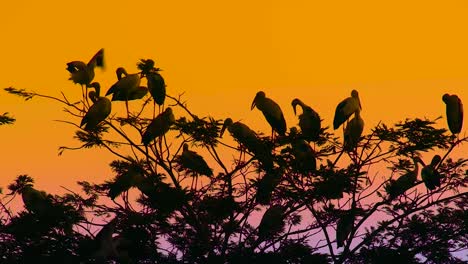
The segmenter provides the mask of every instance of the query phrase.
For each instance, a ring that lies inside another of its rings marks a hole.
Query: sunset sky
[[[464,101],[468,101],[468,1],[391,1],[384,4],[378,1],[202,1],[97,1],[83,0],[78,2],[62,1],[3,1],[0,11],[1,40],[0,59],[0,87],[26,88],[40,93],[59,96],[62,91],[70,98],[78,100],[82,89],[68,80],[69,74],[65,69],[67,62],[75,60],[87,61],[101,48],[105,48],[106,70],[96,70],[96,77],[105,91],[116,81],[115,68],[123,66],[130,72],[136,72],[136,62],[142,58],[152,58],[163,71],[168,93],[175,96],[182,93],[191,110],[201,116],[209,115],[221,119],[228,117],[247,123],[255,130],[270,133],[268,125],[258,110],[250,111],[250,105],[257,91],[262,90],[282,107],[289,127],[298,124],[290,103],[296,96],[315,109],[323,117],[323,126],[331,126],[336,105],[354,89],[359,91],[363,108],[362,114],[367,132],[380,121],[392,123],[407,117],[444,117],[438,124],[445,127],[445,106],[441,98],[444,93],[456,94]],[[59,145],[75,146],[79,144],[73,137],[76,128],[53,120],[64,119],[79,123],[80,119],[70,119],[60,104],[39,98],[27,102],[1,91],[0,96],[0,113],[9,112],[18,120],[14,125],[0,127],[0,186],[5,187],[19,174],[28,174],[36,179],[36,187],[54,193],[62,192],[61,185],[77,191],[75,181],[82,180],[98,182],[111,177],[108,165],[113,156],[105,151],[87,150],[66,152],[61,156],[57,156]],[[116,110],[123,110],[122,103],[117,103]]]

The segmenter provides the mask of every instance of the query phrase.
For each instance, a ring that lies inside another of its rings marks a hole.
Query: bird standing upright
[[[153,98],[154,103],[158,104],[159,108],[159,112],[161,111],[161,107],[164,103],[166,94],[166,87],[165,82],[163,78],[159,73],[158,71],[151,71],[153,72],[149,72],[146,76],[148,85],[149,92]]]
[[[100,86],[98,82],[93,82],[89,87],[94,87],[96,91],[89,91],[89,97],[94,103],[88,110],[81,122],[80,127],[86,124],[84,130],[89,131],[96,129],[97,125],[108,117],[111,112],[111,106],[112,108],[111,102],[108,98],[104,97],[100,97]]]
[[[446,105],[446,112],[447,120],[449,128],[453,135],[454,134],[459,134],[461,131],[463,123],[463,107],[462,103],[460,99],[457,95],[454,95],[444,94],[442,98],[443,101]]]
[[[292,101],[292,105],[295,115],[296,113],[296,106],[299,105],[302,107],[302,113],[299,117],[299,126],[301,129],[302,134],[305,139],[309,141],[317,141],[320,134],[321,128],[321,121],[320,117],[317,112],[316,112],[309,106],[305,104],[297,98]]]
[[[171,125],[175,123],[175,118],[172,110],[169,106],[164,112],[160,114],[155,118],[154,118],[145,131],[142,136],[142,143],[146,146],[153,140],[157,137],[161,137],[162,136],[169,131]]]
[[[352,90],[351,95],[351,97],[346,98],[337,105],[334,117],[333,125],[335,130],[347,120],[348,120],[351,115],[357,111],[362,109],[359,97],[357,90]]]
[[[283,114],[281,109],[278,104],[271,99],[266,97],[265,93],[263,91],[259,91],[256,95],[253,101],[251,107],[251,111],[256,107],[261,111],[272,128],[272,138],[275,130],[279,135],[284,136],[286,131],[286,122]]]

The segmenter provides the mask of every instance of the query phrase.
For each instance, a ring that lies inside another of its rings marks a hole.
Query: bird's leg
[[[239,163],[236,165],[240,167],[241,162],[242,158],[243,150],[241,145],[239,145],[239,158],[237,163]]]
[[[86,108],[85,107],[86,103],[85,92],[84,88],[82,84],[80,84],[82,92],[83,108],[83,112],[86,112]]]
[[[191,189],[192,190],[194,190],[194,188],[195,176],[192,176]]]
[[[131,117],[129,115],[128,101],[129,100],[125,100],[127,114],[127,118]]]
[[[153,120],[155,117],[155,107],[156,103],[153,99]]]

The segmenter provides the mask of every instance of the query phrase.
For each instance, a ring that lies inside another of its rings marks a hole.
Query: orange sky
[[[69,81],[65,63],[74,60],[88,60],[98,49],[105,48],[107,67],[105,71],[96,70],[96,78],[106,90],[115,80],[115,69],[121,65],[131,72],[136,71],[135,63],[142,58],[153,58],[166,80],[168,92],[173,95],[183,92],[193,112],[222,119],[229,116],[236,120],[241,119],[255,130],[269,133],[268,125],[258,110],[250,111],[250,104],[257,91],[261,90],[281,105],[290,127],[298,123],[290,106],[291,99],[298,97],[311,106],[325,119],[324,126],[330,126],[336,105],[354,89],[359,89],[367,131],[379,121],[392,122],[409,117],[436,117],[444,114],[445,109],[441,97],[444,92],[458,94],[462,100],[468,101],[468,40],[466,30],[468,23],[468,1],[393,1],[382,5],[375,1],[298,1],[238,1],[228,4],[217,1],[137,1],[119,4],[115,1],[96,1],[84,0],[77,2],[31,1],[5,1],[0,10],[0,21],[2,37],[0,53],[0,88],[12,86],[58,96],[62,90],[71,98],[78,99],[81,89]],[[99,181],[110,177],[108,164],[113,157],[104,151],[76,151],[57,156],[57,148],[62,145],[76,146],[73,127],[52,120],[68,118],[59,104],[38,98],[29,103],[1,91],[0,96],[0,113],[11,112],[18,120],[13,126],[0,126],[1,165],[0,186],[4,187],[19,174],[27,173],[35,178],[39,189],[60,192],[60,184],[76,190],[76,180]],[[123,109],[121,104],[113,109]],[[445,127],[445,119],[439,124]]]

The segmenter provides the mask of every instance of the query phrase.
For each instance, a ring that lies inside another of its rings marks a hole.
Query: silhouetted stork
[[[90,131],[96,129],[97,125],[108,117],[111,112],[111,108],[112,106],[111,102],[108,98],[104,97],[100,97],[100,86],[98,82],[94,82],[89,86],[95,88],[95,91],[89,91],[89,97],[94,103],[88,110],[81,122],[80,127],[86,124],[83,130]]]
[[[285,208],[281,205],[273,205],[265,211],[265,212],[258,227],[258,236],[260,241],[266,239],[272,238],[275,235],[283,231],[284,225],[284,218]]]
[[[272,138],[275,130],[279,135],[284,136],[286,131],[286,122],[283,115],[282,111],[278,104],[269,98],[268,99],[263,91],[259,91],[256,95],[253,101],[251,107],[251,111],[256,107],[261,111],[272,128]]]
[[[311,141],[316,141],[320,135],[321,127],[321,121],[320,117],[317,112],[315,112],[312,108],[301,101],[301,100],[297,98],[292,101],[292,105],[295,115],[296,113],[296,106],[299,105],[302,107],[302,113],[299,117],[299,127],[301,128],[302,134],[306,140]]]
[[[337,105],[336,109],[333,123],[334,127],[335,130],[347,120],[348,120],[351,115],[357,111],[362,109],[358,93],[356,90],[352,90],[351,95],[351,97],[346,98]]]
[[[213,176],[213,172],[204,159],[204,158],[194,151],[189,150],[188,148],[188,144],[186,142],[183,146],[183,151],[181,155],[180,156],[180,162],[183,167],[188,169],[196,173],[196,174],[205,175],[209,177]]]
[[[348,124],[345,129],[344,134],[344,148],[346,151],[350,151],[354,149],[357,145],[359,141],[363,131],[364,126],[364,122],[360,115],[360,110],[357,110],[354,117]]]
[[[128,100],[140,99],[138,97],[143,93],[144,93],[140,98],[144,96],[147,92],[147,87],[140,87],[140,83],[141,79],[139,73],[133,74],[128,74],[123,67],[119,67],[116,71],[118,81],[107,91],[106,96],[112,94],[113,94],[112,101],[125,101],[127,112],[127,114],[129,117]],[[135,96],[136,93],[138,96]],[[140,91],[143,90],[144,92]],[[134,98],[131,97],[134,96]]]
[[[406,192],[406,191],[414,186],[417,179],[418,171],[419,168],[418,163],[420,163],[424,164],[422,160],[418,157],[413,157],[414,169],[409,171],[405,174],[401,176],[396,180],[391,179],[389,183],[384,187],[389,196],[390,199],[393,199]]]
[[[441,156],[437,155],[435,155],[432,160],[430,164],[423,167],[421,171],[421,177],[427,189],[431,190],[431,191],[441,186],[441,176],[439,172],[437,171],[436,167],[439,163],[441,160]]]
[[[223,132],[227,129],[235,140],[240,143],[241,147],[244,147],[255,155],[256,158],[267,168],[273,168],[273,159],[271,154],[271,150],[257,137],[256,133],[252,130],[246,125],[240,122],[233,123],[232,118],[227,118],[224,123],[220,133],[220,138],[225,133]]]
[[[444,94],[442,98],[442,99],[446,105],[446,112],[447,120],[449,128],[452,133],[452,134],[456,134],[460,133],[462,128],[463,122],[463,107],[462,103],[460,99],[457,95],[454,95]]]
[[[147,145],[153,140],[157,137],[161,137],[162,136],[169,131],[171,125],[175,123],[175,118],[172,110],[170,107],[166,108],[164,112],[160,114],[155,118],[154,118],[145,131],[142,136],[142,144]]]
[[[87,86],[91,83],[95,76],[94,69],[96,67],[104,67],[104,49],[100,49],[91,59],[87,64],[81,61],[74,61],[67,63],[67,69],[71,74],[70,80],[81,85]]]

